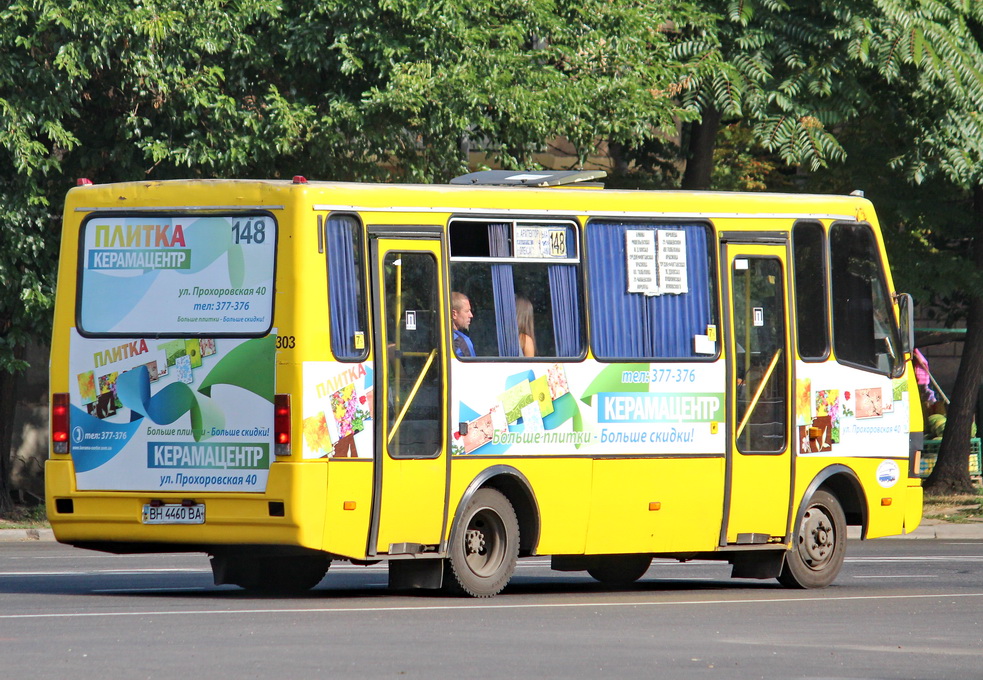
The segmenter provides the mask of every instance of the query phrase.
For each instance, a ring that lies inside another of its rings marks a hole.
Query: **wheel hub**
[[[469,554],[479,554],[485,549],[485,537],[481,531],[472,529],[466,532],[466,546]]]
[[[819,508],[811,508],[806,513],[803,519],[803,527],[802,536],[799,547],[803,560],[808,566],[815,569],[820,568],[831,558],[835,544],[835,537],[831,519]]]

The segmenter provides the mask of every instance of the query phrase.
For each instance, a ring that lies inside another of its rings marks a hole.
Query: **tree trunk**
[[[13,508],[11,477],[12,465],[11,452],[14,427],[14,415],[18,392],[17,387],[19,374],[6,371],[0,371],[0,515],[9,513]],[[16,358],[22,358],[24,354],[24,347],[17,347],[15,351]]]
[[[983,291],[972,291],[967,309],[967,331],[954,387],[947,415],[946,424],[935,467],[925,483],[925,490],[935,494],[968,493],[974,490],[968,471],[968,458],[972,428],[980,385],[983,380]],[[983,187],[978,186],[973,189],[973,211],[974,219],[973,260],[976,271],[983,271]]]
[[[687,190],[705,190],[710,188],[716,137],[720,126],[722,115],[720,111],[713,107],[703,111],[701,122],[691,124],[688,146],[687,162],[681,184],[681,188]]]

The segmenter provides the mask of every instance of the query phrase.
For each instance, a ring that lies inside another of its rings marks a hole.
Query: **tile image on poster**
[[[555,401],[562,396],[569,393],[569,388],[566,373],[563,365],[558,363],[551,366],[547,369],[547,379],[551,398]]]
[[[544,423],[539,404],[533,402],[522,408],[521,412],[525,432],[545,432]]]
[[[508,423],[504,406],[500,403],[499,403],[492,406],[488,412],[491,417],[493,429],[495,431],[508,431]]]
[[[506,421],[510,424],[517,422],[521,416],[523,407],[533,403],[534,399],[530,387],[530,380],[524,380],[506,391],[499,395],[498,399],[503,406],[505,411]]]
[[[200,341],[199,339],[188,339],[186,342],[186,356],[190,359],[190,368],[197,368],[202,366],[202,356]]]
[[[117,409],[115,396],[111,393],[103,393],[98,396],[96,401],[85,405],[88,414],[100,419],[108,418],[116,415]]]
[[[332,413],[339,430],[339,436],[343,438],[362,431],[365,426],[365,421],[369,416],[369,410],[364,407],[365,397],[358,394],[353,383],[330,395],[330,402]]]
[[[548,375],[543,375],[530,382],[530,387],[534,400],[538,403],[541,417],[545,417],[554,412],[555,408],[553,404],[553,399],[550,392],[548,379]]]
[[[357,448],[356,447],[354,434],[350,434],[339,439],[339,440],[335,445],[333,451],[333,458],[358,458]]]
[[[302,425],[304,441],[308,448],[316,452],[320,453],[322,458],[327,457],[333,449],[333,447],[328,427],[325,413],[322,410],[315,415],[304,419]]]
[[[491,413],[482,416],[468,423],[466,434],[462,436],[462,443],[465,453],[470,453],[483,446],[491,442],[495,430],[493,423]]]
[[[81,400],[83,404],[90,404],[95,402],[98,397],[98,393],[96,389],[96,385],[94,371],[87,371],[78,375],[77,378],[79,387]]]
[[[813,403],[811,397],[811,392],[812,382],[809,377],[804,379],[796,379],[796,416],[798,425],[806,425],[810,423],[813,417]]]
[[[864,419],[882,417],[885,411],[884,404],[882,400],[882,392],[881,388],[861,388],[855,390],[855,411],[857,419]]]
[[[838,388],[828,390],[816,390],[815,408],[816,420],[827,416],[829,420],[830,436],[830,441],[835,444],[840,442],[840,426],[841,408]]]
[[[811,426],[798,426],[799,444],[799,449],[800,453],[819,453],[832,451],[832,429],[829,416],[819,416],[814,419]]]
[[[203,338],[199,340],[200,351],[202,357],[206,357],[214,355],[216,352],[216,343],[215,339],[209,338]]]
[[[155,359],[155,361],[147,362],[145,365],[148,371],[149,379],[151,383],[157,382],[160,378],[160,374],[158,368],[158,363]]]
[[[104,419],[116,415],[117,410],[123,406],[119,401],[116,390],[116,382],[120,373],[114,371],[105,375],[97,377],[97,386],[98,394],[95,401],[85,404],[88,413],[100,419]]]
[[[175,361],[175,368],[177,377],[182,383],[191,384],[194,382],[193,372],[191,362],[191,358],[186,355],[178,356]]]
[[[186,356],[187,352],[187,345],[185,340],[176,339],[160,344],[157,348],[165,353],[167,366],[172,367],[176,365],[177,357]]]

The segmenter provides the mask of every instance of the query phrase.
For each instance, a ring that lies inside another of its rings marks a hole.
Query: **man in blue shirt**
[[[472,357],[476,355],[471,339],[463,332],[468,330],[473,315],[469,298],[461,292],[451,292],[451,317],[453,332],[453,347],[455,354],[459,357]]]

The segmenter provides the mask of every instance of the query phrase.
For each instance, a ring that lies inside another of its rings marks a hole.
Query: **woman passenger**
[[[536,352],[535,344],[534,327],[533,308],[531,303],[526,297],[516,296],[516,309],[518,325],[520,348],[523,356],[528,357],[535,356]]]

